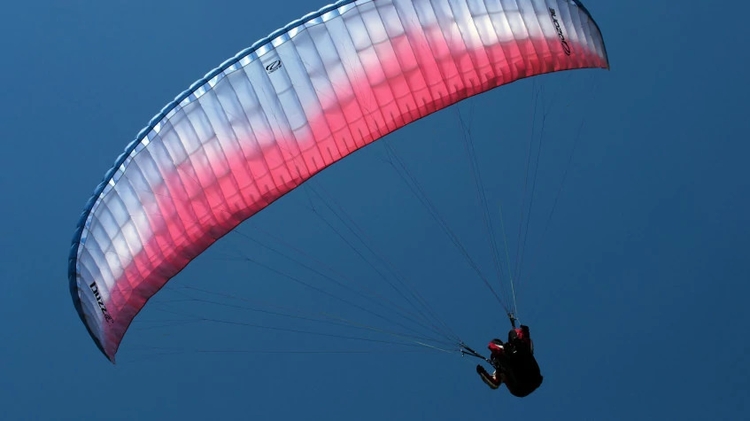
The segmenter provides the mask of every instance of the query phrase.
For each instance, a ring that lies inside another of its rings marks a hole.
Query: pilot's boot
[[[502,381],[497,374],[496,370],[493,374],[489,374],[481,365],[477,365],[476,371],[484,382],[486,384],[493,389],[497,389],[500,385]]]

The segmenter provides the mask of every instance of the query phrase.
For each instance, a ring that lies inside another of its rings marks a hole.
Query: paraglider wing
[[[69,260],[69,281],[75,307],[98,347],[112,362],[127,328],[149,298],[210,245],[242,222],[326,167],[398,128],[468,97],[524,77],[576,68],[609,68],[602,36],[591,16],[578,0],[342,0],[292,23],[254,44],[204,77],[162,110],[125,150],[87,204],[75,234]]]

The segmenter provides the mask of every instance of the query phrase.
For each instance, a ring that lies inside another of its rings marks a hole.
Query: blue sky
[[[483,94],[407,127],[325,171],[311,185],[285,197],[223,239],[173,280],[136,319],[113,366],[97,351],[74,310],[68,290],[67,259],[75,225],[86,201],[120,152],[166,103],[224,60],[279,27],[324,4],[301,2],[218,2],[141,1],[33,1],[6,5],[0,35],[3,55],[0,120],[6,152],[0,155],[0,186],[3,192],[0,276],[7,288],[1,298],[0,409],[7,420],[244,419],[483,419],[487,417],[539,419],[743,419],[749,417],[750,323],[745,298],[748,292],[750,237],[748,139],[747,4],[691,2],[585,2],[604,32],[612,71],[577,71],[526,80]],[[526,150],[531,135],[542,146],[518,295],[521,319],[531,327],[546,382],[536,393],[522,400],[484,386],[474,372],[475,361],[455,354],[278,330],[293,329],[393,340],[366,332],[258,312],[273,307],[287,313],[333,313],[364,324],[376,321],[344,303],[318,293],[249,260],[257,260],[305,283],[324,282],[298,263],[319,259],[318,270],[387,292],[384,279],[335,233],[347,231],[315,195],[330,194],[366,234],[368,244],[396,268],[450,328],[478,350],[508,329],[501,308],[389,163],[386,145],[392,147],[485,273],[493,270],[469,167],[464,156],[459,111],[469,126],[492,210],[502,205],[512,261],[517,244]],[[281,249],[282,257],[252,241]],[[265,233],[284,239],[282,247]]]

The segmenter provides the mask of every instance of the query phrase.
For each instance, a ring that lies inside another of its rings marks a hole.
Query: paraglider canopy
[[[202,78],[161,111],[118,158],[85,207],[75,234],[69,258],[69,283],[75,307],[97,346],[112,362],[127,328],[149,299],[193,259],[236,226],[327,167],[393,131],[466,98],[522,78],[556,71],[585,68],[609,68],[602,35],[589,13],[578,0],[458,1],[436,0],[343,0],[297,20],[259,41]]]

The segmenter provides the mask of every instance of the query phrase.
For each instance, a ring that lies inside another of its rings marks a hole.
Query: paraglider
[[[602,36],[591,15],[579,0],[458,1],[436,0],[342,0],[306,16],[269,35],[207,74],[163,109],[125,149],[87,203],[77,226],[69,256],[68,277],[74,306],[97,347],[112,363],[129,325],[151,297],[201,253],[240,224],[331,165],[399,128],[469,97],[523,78],[563,70],[610,67]]]
[[[477,365],[476,369],[481,378],[490,388],[495,389],[504,383],[512,395],[519,397],[524,397],[529,395],[541,385],[543,380],[539,366],[534,356],[534,349],[528,326],[522,325],[518,328],[512,328],[508,333],[508,339],[505,344],[499,339],[494,339],[488,344],[491,354],[489,361],[496,370],[490,375],[481,365]]]

